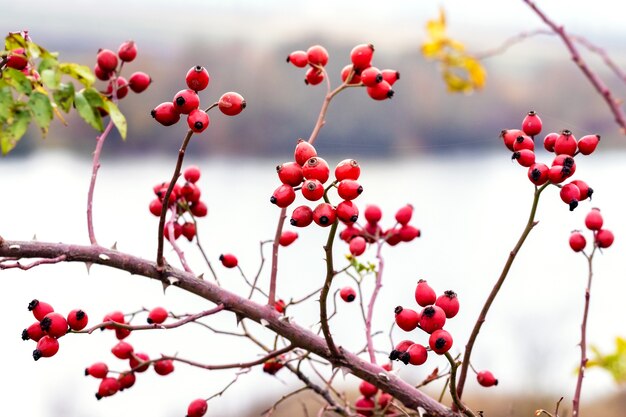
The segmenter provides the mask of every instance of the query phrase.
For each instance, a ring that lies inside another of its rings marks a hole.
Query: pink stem
[[[104,143],[109,133],[115,124],[110,119],[104,131],[96,139],[97,143],[93,155],[92,174],[88,193],[87,208],[87,223],[90,242],[93,245],[98,245],[95,235],[93,223],[93,198],[97,176],[100,165],[100,157]]]
[[[174,224],[177,220],[176,206],[174,206],[171,210],[172,215],[168,224],[168,240],[172,246],[174,250],[178,256],[181,263],[183,267],[186,272],[193,273],[186,260],[184,253],[177,244],[176,241],[174,231]]]
[[[372,321],[374,308],[377,297],[382,285],[382,280],[384,265],[384,259],[381,254],[382,247],[384,243],[384,240],[378,242],[377,252],[376,256],[378,260],[378,270],[377,270],[375,286],[372,296],[369,303],[366,322],[366,328],[367,348],[370,358],[370,362],[375,364],[376,360],[374,346],[372,336]]]
[[[553,21],[541,10],[537,6],[533,0],[521,0],[526,4],[562,39],[566,47],[570,53],[572,59],[577,65],[596,90],[603,98],[609,107],[614,116],[616,122],[620,127],[623,134],[626,134],[626,117],[621,108],[621,104],[613,95],[611,91],[597,75],[596,73],[591,70],[579,54],[578,50],[573,43],[571,38],[566,32],[562,26],[558,25]]]
[[[6,269],[17,268],[23,270],[28,270],[34,267],[45,264],[55,264],[66,260],[66,255],[61,255],[57,257],[50,259],[43,259],[31,263],[26,265],[22,265],[19,261],[12,264],[0,264],[0,270]]]
[[[275,304],[276,290],[276,284],[278,268],[278,258],[279,242],[282,232],[284,224],[286,217],[286,208],[282,208],[280,214],[278,223],[273,244],[272,257],[271,273],[269,294],[268,299],[268,305],[272,306]]]

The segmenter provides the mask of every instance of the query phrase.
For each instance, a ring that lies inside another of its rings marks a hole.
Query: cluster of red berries
[[[37,346],[33,353],[33,358],[36,361],[43,357],[52,357],[59,351],[59,344],[58,339],[66,334],[69,330],[79,331],[85,328],[88,323],[88,316],[83,310],[77,309],[71,311],[66,317],[54,311],[53,307],[48,303],[34,299],[28,304],[28,310],[32,312],[37,321],[22,331],[22,340],[32,340],[37,342]]]
[[[326,189],[324,185],[330,177],[330,169],[328,163],[322,158],[318,156],[315,147],[301,138],[295,147],[294,156],[294,161],[281,164],[276,167],[279,179],[283,183],[274,192],[269,201],[281,208],[289,207],[296,199],[296,191],[301,191],[302,196],[308,201],[318,201],[326,196],[327,190],[336,185],[339,196],[343,199],[336,207],[327,202],[320,203],[313,210],[307,205],[301,205],[294,209],[290,222],[294,227],[305,227],[314,222],[318,225],[324,227],[330,226],[338,219],[347,224],[351,224],[357,221],[359,212],[357,207],[352,201],[362,193],[363,189],[356,180],[360,177],[360,167],[357,161],[350,159],[346,159],[337,165],[334,172],[336,180]],[[280,237],[286,244],[294,236]]]
[[[99,400],[117,393],[134,386],[136,379],[136,374],[144,372],[152,365],[156,373],[163,376],[170,374],[174,371],[173,361],[168,359],[152,361],[147,354],[135,351],[134,347],[129,343],[123,340],[131,334],[131,330],[109,324],[101,328],[104,329],[114,330],[118,341],[111,349],[111,353],[118,359],[128,361],[128,370],[121,372],[116,372],[117,377],[111,377],[109,366],[103,362],[96,362],[85,369],[85,375],[101,380],[95,397]],[[162,324],[167,318],[169,314],[163,307],[157,307],[150,310],[147,320],[148,324]],[[114,322],[121,324],[129,324],[125,319],[125,315],[120,311],[114,311],[104,316],[102,323]]]
[[[404,364],[421,365],[427,361],[428,349],[440,355],[446,353],[451,347],[453,343],[452,336],[443,328],[447,319],[455,317],[459,310],[459,303],[456,292],[446,290],[442,295],[438,296],[425,280],[419,280],[415,290],[415,301],[423,308],[420,312],[399,306],[395,310],[395,322],[402,330],[409,332],[418,327],[429,335],[429,348],[409,340],[405,340],[397,344],[388,357],[392,360],[401,360]]]
[[[389,409],[390,404],[393,397],[389,394],[381,391],[374,385],[366,381],[362,381],[359,386],[359,391],[362,396],[356,399],[354,405],[357,415],[366,417],[373,416],[378,406],[378,410],[385,411],[385,414],[390,414]],[[391,364],[385,364],[381,367],[387,371],[392,369]]]
[[[603,224],[603,218],[598,208],[594,208],[585,216],[585,226],[592,231],[594,239],[594,246],[598,248],[608,248],[614,243],[614,235],[612,231],[602,228]],[[586,240],[583,234],[578,230],[576,230],[571,233],[569,240],[570,247],[576,252],[583,251],[586,246]]]
[[[400,77],[399,71],[389,69],[381,70],[371,65],[375,47],[370,44],[360,44],[353,48],[350,55],[351,63],[345,66],[341,73],[341,78],[345,85],[366,87],[367,93],[370,97],[376,100],[384,100],[392,97],[394,93],[392,86]],[[310,85],[318,85],[326,78],[324,68],[330,59],[327,51],[323,46],[315,45],[310,47],[307,51],[299,50],[293,52],[287,57],[287,61],[300,68],[309,67],[305,76],[305,84]]]
[[[186,181],[182,186],[178,184],[175,185],[168,199],[168,208],[176,208],[176,218],[166,223],[164,227],[164,235],[169,240],[176,240],[183,234],[190,242],[196,234],[196,229],[195,222],[191,221],[184,221],[184,217],[187,213],[193,218],[206,216],[208,212],[207,204],[200,200],[201,194],[201,190],[196,184],[201,175],[200,169],[196,166],[190,166],[183,171],[183,177]],[[155,216],[160,217],[169,183],[165,182],[157,184],[152,188],[157,198],[151,201],[149,205],[150,212]],[[170,236],[170,226],[173,225],[173,236]]]
[[[367,248],[367,245],[375,242],[381,240],[392,246],[394,246],[402,242],[409,242],[421,236],[421,230],[409,224],[411,220],[413,212],[413,206],[408,204],[398,209],[395,215],[396,224],[387,230],[383,230],[379,223],[382,218],[382,211],[378,205],[369,205],[365,207],[364,216],[367,223],[362,227],[356,224],[347,224],[347,226],[339,235],[342,240],[349,244],[349,249],[352,256],[359,256],[363,254]]]
[[[126,41],[121,44],[117,53],[108,49],[100,49],[97,54],[94,72],[97,78],[103,81],[109,81],[106,89],[103,94],[118,99],[123,99],[128,94],[129,89],[136,93],[140,93],[146,90],[152,81],[150,76],[144,72],[135,72],[127,79],[119,75],[125,63],[133,61],[137,55],[137,49],[136,44],[132,41]]]
[[[210,109],[204,110],[200,109],[200,100],[197,92],[203,90],[209,86],[210,76],[206,68],[199,66],[194,66],[187,72],[185,80],[188,88],[180,91],[173,97],[172,101],[165,102],[158,105],[151,111],[151,115],[156,121],[165,126],[170,126],[176,124],[180,119],[181,114],[187,115],[187,122],[189,129],[195,133],[201,133],[209,126],[210,120],[207,112]],[[221,112],[226,115],[233,116],[238,115],[246,107],[246,103],[242,96],[235,92],[227,92],[221,96],[217,104]]]
[[[547,183],[556,185],[561,188],[560,197],[568,205],[571,211],[577,207],[579,202],[591,197],[593,191],[583,180],[575,180],[563,185],[559,185],[575,174],[576,168],[575,155],[589,155],[594,152],[600,140],[600,135],[587,135],[577,140],[570,130],[563,130],[559,133],[550,133],[545,136],[543,144],[546,151],[557,154],[549,168],[547,164],[535,162],[535,144],[534,137],[540,133],[542,128],[541,118],[532,110],[523,120],[521,129],[507,129],[502,131],[500,135],[506,147],[513,152],[512,159],[516,160],[520,165],[528,168],[528,179],[538,187]]]
[[[10,51],[7,57],[6,67],[18,70],[22,72],[25,76],[30,78],[33,81],[40,81],[40,75],[38,71],[30,64],[27,52],[24,48],[17,48]]]

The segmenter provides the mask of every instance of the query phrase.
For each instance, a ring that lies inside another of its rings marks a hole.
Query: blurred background
[[[140,54],[124,71],[147,71],[155,81],[146,92],[126,98],[120,105],[130,124],[126,142],[115,133],[106,141],[95,200],[95,227],[99,242],[148,258],[154,257],[157,220],[147,211],[154,185],[170,177],[185,128],[180,124],[166,129],[153,121],[148,112],[184,87],[184,75],[192,65],[205,65],[211,74],[211,86],[200,95],[203,104],[215,101],[225,91],[238,91],[249,105],[236,119],[211,112],[211,127],[191,143],[187,157],[204,171],[200,184],[210,212],[199,228],[214,264],[221,252],[236,252],[246,273],[253,275],[259,263],[259,241],[273,238],[278,209],[266,202],[278,183],[273,167],[291,159],[296,139],[309,136],[325,94],[325,86],[305,86],[304,71],[284,63],[289,52],[322,43],[330,53],[328,71],[334,86],[354,44],[375,44],[374,65],[401,72],[392,101],[374,102],[360,89],[350,89],[336,97],[315,147],[331,166],[346,158],[359,159],[365,193],[357,201],[361,207],[373,202],[382,206],[388,226],[395,210],[408,202],[415,206],[414,223],[424,231],[421,240],[386,251],[386,278],[374,326],[384,332],[376,341],[381,350],[390,350],[387,335],[394,305],[410,305],[416,280],[425,277],[438,292],[454,288],[463,303],[460,316],[449,324],[459,353],[486,295],[525,223],[533,194],[524,169],[512,161],[497,135],[503,128],[518,128],[527,110],[534,109],[542,117],[546,132],[570,128],[577,137],[596,132],[603,137],[598,152],[579,161],[577,175],[597,190],[594,199],[570,213],[552,188],[545,192],[538,212],[539,219],[483,329],[473,360],[474,367],[493,370],[501,384],[486,391],[470,380],[467,401],[488,416],[524,416],[541,407],[551,410],[562,395],[569,408],[574,387],[587,263],[566,245],[570,230],[581,228],[590,206],[602,207],[606,225],[618,236],[615,245],[597,258],[588,340],[604,352],[615,350],[614,337],[626,335],[622,295],[626,290],[623,236],[626,232],[623,208],[624,140],[606,105],[572,62],[560,39],[546,35],[531,38],[484,62],[488,77],[483,90],[470,95],[448,93],[437,64],[424,59],[419,49],[426,37],[425,24],[445,8],[449,34],[477,54],[496,48],[508,37],[544,27],[524,2],[400,1],[386,4],[369,0],[301,2],[274,0],[108,2],[96,8],[70,0],[34,1],[3,4],[0,23],[3,32],[27,29],[35,42],[60,53],[60,59],[93,66],[98,48],[114,49],[127,38],[136,40]],[[60,311],[83,307],[95,322],[111,310],[131,311],[160,304],[177,313],[201,311],[211,306],[173,288],[164,295],[159,284],[95,266],[87,274],[83,265],[56,265],[28,271],[3,271],[0,277],[8,284],[0,294],[5,320],[0,320],[4,357],[0,415],[57,416],[183,416],[189,400],[218,392],[232,379],[232,372],[206,372],[180,366],[169,376],[141,375],[132,390],[96,403],[97,382],[81,376],[85,367],[102,359],[115,365],[109,352],[115,341],[111,334],[62,338],[59,356],[35,363],[29,355],[33,347],[18,336],[33,320],[25,307],[32,298],[44,298]],[[6,238],[86,243],[85,205],[95,133],[73,114],[67,128],[55,121],[46,140],[33,128],[10,155],[0,159],[0,235]],[[540,2],[542,8],[569,31],[603,47],[622,68],[626,65],[622,6],[607,0],[592,2]],[[131,335],[132,344],[152,355],[174,353],[211,364],[254,359],[260,353],[249,344],[194,329]],[[321,286],[325,231],[308,227],[292,247],[282,249],[279,296],[295,299]],[[255,368],[224,394],[210,402],[208,415],[257,415],[299,384],[285,373],[272,377]],[[583,401],[590,415],[621,416],[626,396],[608,373],[594,368],[586,374]],[[343,306],[332,325],[340,343],[358,351],[363,344],[357,305]],[[619,98],[625,87],[593,54],[584,56]],[[421,369],[401,369],[402,376],[415,385],[443,361],[433,358]],[[315,325],[316,302],[289,312],[300,324]],[[246,290],[238,272],[219,270],[222,281],[232,291]],[[198,252],[190,244],[183,248],[197,273],[206,272]],[[208,320],[219,328],[233,329],[235,318],[227,313]],[[354,395],[358,381],[348,374],[338,385]],[[305,415],[297,402],[273,415]],[[317,413],[320,400],[308,398],[309,414]],[[268,344],[273,339],[256,326],[251,326]],[[339,260],[348,248],[340,242],[335,246]],[[538,159],[549,162],[549,154],[538,150]],[[438,396],[441,383],[430,390]],[[375,259],[372,250],[363,259]]]

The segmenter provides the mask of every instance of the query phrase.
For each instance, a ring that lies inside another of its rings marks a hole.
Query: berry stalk
[[[368,305],[367,317],[365,322],[366,332],[367,348],[371,363],[376,363],[375,352],[372,336],[372,322],[375,303],[379,292],[382,286],[382,278],[384,267],[384,259],[381,253],[383,244],[385,243],[385,240],[380,240],[378,244],[376,256],[378,260],[378,267],[376,275],[375,287],[374,289]]]
[[[541,193],[551,183],[547,183],[540,187],[535,187],[533,202],[527,223],[513,250],[511,251],[502,271],[498,279],[488,297],[477,319],[470,336],[466,345],[461,367],[461,370],[457,387],[458,398],[461,399],[464,386],[470,362],[471,353],[477,337],[484,322],[491,306],[503,284],[516,257],[527,237],[536,224],[535,218],[539,200]]]
[[[278,270],[278,257],[279,243],[282,232],[283,227],[286,217],[286,207],[281,209],[277,226],[275,237],[273,243],[272,257],[271,274],[268,301],[268,306],[274,306],[275,302],[276,287],[276,283]]]
[[[449,390],[452,398],[455,405],[458,410],[464,414],[469,417],[476,417],[474,413],[468,408],[465,405],[460,399],[456,385],[456,373],[460,363],[453,358],[449,352],[445,352],[445,358],[449,361],[451,368],[450,367]]]
[[[588,361],[586,345],[586,335],[587,323],[590,301],[590,293],[593,275],[593,269],[592,265],[593,259],[597,246],[595,244],[590,255],[583,254],[587,258],[588,264],[588,280],[585,292],[585,303],[582,323],[581,326],[581,338],[580,342],[581,356],[575,392],[573,399],[572,417],[579,417],[579,412],[580,399],[582,388],[582,384],[584,376],[586,365]]]
[[[330,84],[319,114],[314,128],[308,140],[309,144],[313,145],[321,129],[325,125],[325,120],[329,105],[332,100],[336,95],[349,86],[346,82],[344,82],[332,91],[330,89]]]
[[[326,258],[326,278],[320,294],[320,321],[323,334],[331,354],[331,356],[338,358],[343,356],[339,351],[335,344],[329,327],[327,305],[327,300],[333,278],[335,274],[333,263],[333,244],[338,224],[338,220],[335,220],[330,229],[326,245],[324,247]]]

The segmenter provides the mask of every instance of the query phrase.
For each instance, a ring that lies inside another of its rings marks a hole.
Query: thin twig
[[[274,306],[275,302],[276,287],[276,283],[278,270],[278,259],[279,243],[283,228],[286,217],[286,207],[281,209],[277,226],[274,240],[273,244],[271,272],[269,292],[268,301],[268,306]]]
[[[55,264],[66,260],[66,255],[61,255],[57,257],[50,259],[41,259],[25,265],[22,265],[19,261],[12,264],[4,264],[0,263],[0,270],[16,268],[23,270],[28,270],[34,267],[45,264]]]
[[[175,206],[171,210],[171,216],[170,220],[168,224],[168,240],[172,246],[180,261],[182,266],[185,271],[190,273],[194,273],[189,266],[186,260],[184,253],[181,248],[177,245],[174,229],[174,225],[177,221],[177,210]]]
[[[474,413],[462,402],[458,395],[456,384],[456,373],[458,366],[461,364],[455,360],[449,352],[445,352],[445,356],[450,364],[450,374],[449,383],[450,393],[454,403],[459,410],[464,414],[469,417],[476,417]]]
[[[384,240],[380,240],[377,245],[377,249],[376,256],[378,260],[378,267],[376,275],[375,287],[372,294],[368,307],[367,318],[365,323],[366,327],[367,348],[370,358],[370,362],[375,364],[376,360],[373,341],[371,332],[374,307],[379,292],[382,287],[382,280],[384,265],[384,259],[381,253]]]
[[[218,277],[201,243],[200,238],[198,232],[198,224],[196,218],[192,214],[192,219],[194,224],[196,233],[195,236],[196,244],[200,252],[216,283],[220,285]]]

